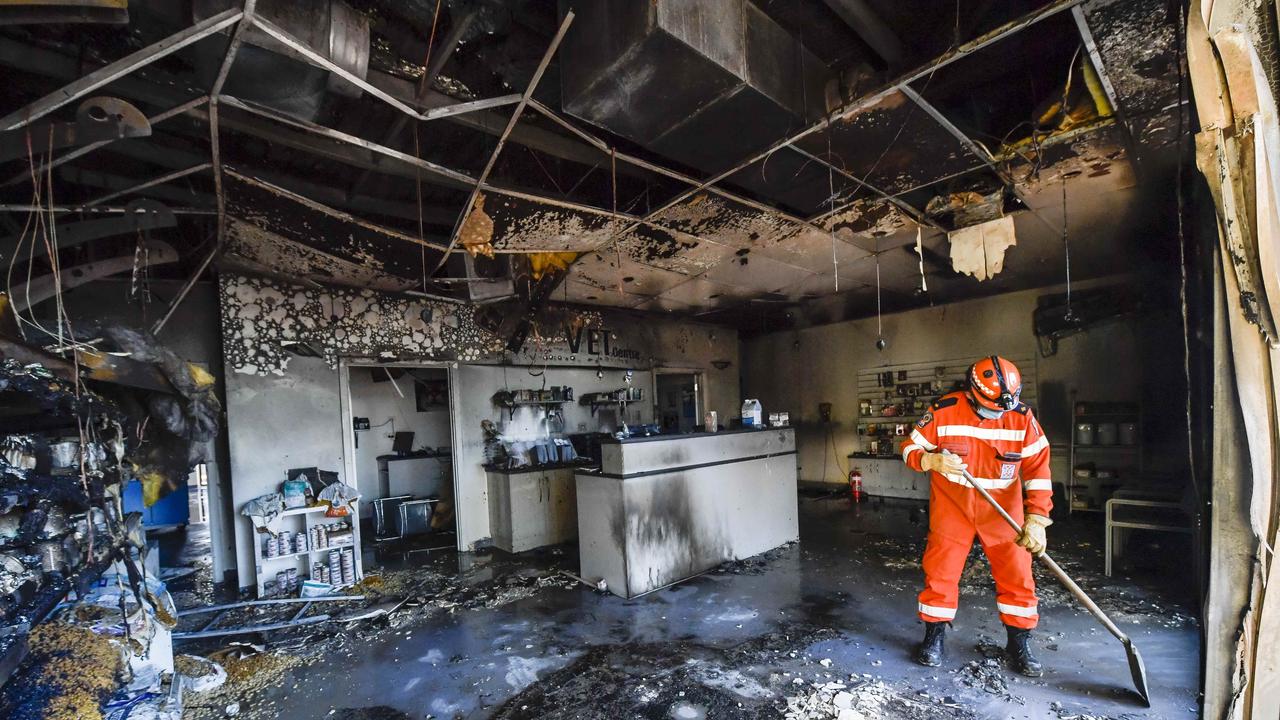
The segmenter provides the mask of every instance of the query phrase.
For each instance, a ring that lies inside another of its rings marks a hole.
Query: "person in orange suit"
[[[1020,402],[1021,374],[1011,361],[992,355],[971,365],[964,390],[941,396],[917,422],[902,450],[903,459],[913,470],[930,473],[930,526],[923,564],[926,585],[918,598],[918,612],[926,627],[925,638],[916,650],[915,661],[928,667],[942,664],[945,627],[957,616],[959,580],[976,535],[990,563],[996,587],[996,607],[1009,635],[1006,648],[1011,668],[1022,674],[1038,678],[1043,668],[1032,653],[1028,637],[1038,621],[1037,599],[1032,571],[1032,556],[1045,550],[1052,503],[1049,443],[1030,408]],[[960,474],[966,469],[1023,528],[1021,534],[1012,529]]]

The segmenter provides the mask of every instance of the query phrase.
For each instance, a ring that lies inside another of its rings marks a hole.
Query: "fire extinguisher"
[[[860,503],[864,495],[863,489],[862,474],[859,468],[853,468],[849,473],[849,482],[851,494],[851,499],[853,503]]]

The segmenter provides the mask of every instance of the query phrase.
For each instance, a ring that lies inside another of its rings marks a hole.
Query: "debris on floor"
[[[907,696],[879,680],[859,680],[856,675],[848,684],[837,681],[813,684],[805,694],[786,697],[786,720],[928,720],[947,718],[958,720],[975,717],[955,703],[949,703],[942,699],[933,700],[926,695]]]
[[[62,622],[51,622],[35,626],[29,637],[29,653],[23,673],[6,684],[0,694],[0,715],[13,720],[102,720],[101,709],[116,688],[124,669],[124,653],[120,645],[86,628]]]

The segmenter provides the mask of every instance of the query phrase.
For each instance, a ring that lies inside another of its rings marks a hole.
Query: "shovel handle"
[[[1131,642],[1128,637],[1051,557],[1042,551],[1033,555],[1041,561],[1086,609],[1114,636],[1127,645]],[[966,480],[1001,516],[1020,535],[1023,530],[1022,526],[982,487],[965,468],[961,473]],[[944,449],[944,453],[951,454]]]

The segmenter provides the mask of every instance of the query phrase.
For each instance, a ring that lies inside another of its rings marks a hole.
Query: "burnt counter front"
[[[796,444],[792,427],[654,437],[602,442],[600,470],[578,472],[575,477],[582,578],[594,583],[603,579],[614,594],[630,598],[679,582],[728,561],[751,557],[798,538]]]

